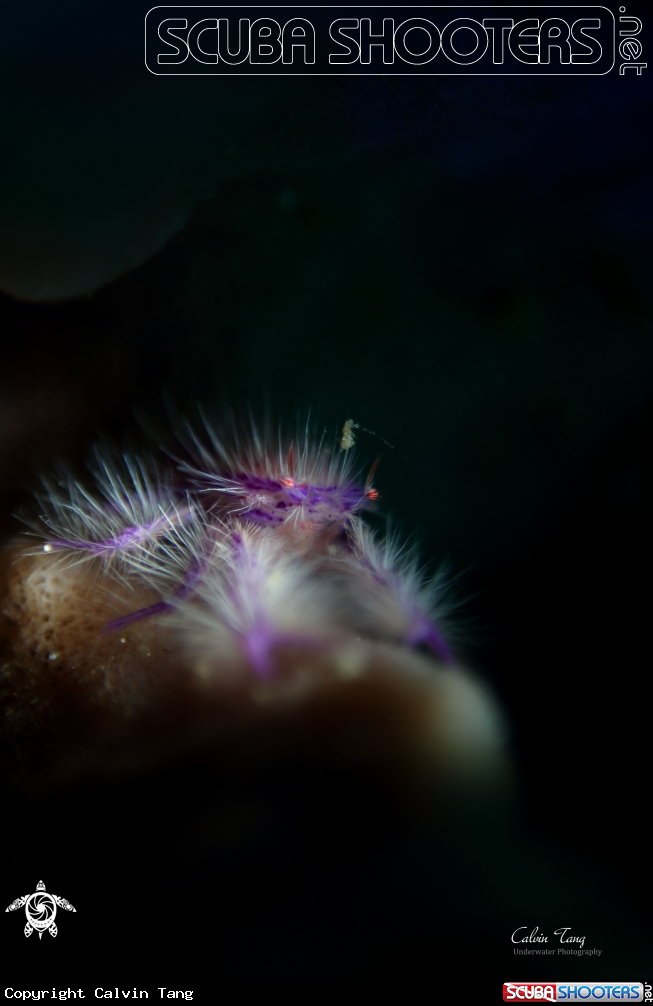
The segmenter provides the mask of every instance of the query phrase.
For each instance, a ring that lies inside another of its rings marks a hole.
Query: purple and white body
[[[322,652],[345,641],[380,641],[404,647],[428,647],[439,661],[454,664],[454,656],[441,627],[444,616],[442,575],[425,584],[414,557],[389,537],[378,541],[359,513],[380,495],[372,484],[376,464],[364,480],[352,472],[351,430],[346,438],[347,422],[333,448],[312,440],[307,429],[300,438],[261,436],[253,423],[244,435],[235,425],[228,438],[222,438],[207,424],[209,446],[188,427],[186,441],[194,461],[180,464],[193,486],[177,489],[173,473],[137,458],[96,452],[95,485],[91,490],[69,476],[45,482],[41,518],[28,523],[40,540],[39,552],[49,553],[47,569],[90,563],[89,590],[113,585],[120,606],[100,630],[107,634],[156,616],[164,616],[170,628],[181,633],[197,667],[211,667],[218,674],[229,667],[247,668],[261,678],[283,669],[275,656],[277,650],[302,648]]]
[[[223,438],[206,422],[210,449],[188,425],[187,437],[195,462],[182,465],[182,470],[190,476],[200,492],[215,495],[217,506],[222,506],[228,514],[271,528],[285,525],[308,531],[329,525],[344,526],[351,517],[380,495],[372,486],[370,476],[365,482],[353,475],[351,455],[325,447],[324,436],[314,444],[307,428],[300,437],[290,439],[279,434],[275,449],[271,449],[271,436],[262,437],[253,424],[247,438],[235,433]]]

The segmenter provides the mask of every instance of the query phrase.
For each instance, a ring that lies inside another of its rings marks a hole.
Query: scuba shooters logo
[[[515,982],[503,984],[503,1001],[508,1002],[530,1002],[534,1003],[555,1002],[577,1003],[582,1002],[595,1003],[600,1001],[639,1002],[644,1001],[644,984],[637,982],[565,982]]]
[[[65,898],[46,892],[45,885],[41,879],[38,883],[34,893],[17,898],[6,908],[6,912],[17,910],[24,906],[27,920],[24,930],[25,936],[29,937],[35,929],[41,939],[44,932],[48,931],[52,937],[56,938],[58,931],[55,921],[58,906],[73,913],[77,911]]]
[[[145,18],[145,64],[156,75],[250,74],[277,75],[281,74],[486,75],[604,75],[615,68],[617,57],[640,75],[646,65],[639,60],[643,49],[637,35],[642,30],[639,18],[617,16],[606,6],[390,6],[295,6],[237,7],[177,5],[153,7]]]

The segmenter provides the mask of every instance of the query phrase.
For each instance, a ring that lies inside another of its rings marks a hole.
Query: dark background
[[[477,965],[501,981],[518,974],[508,941],[512,928],[538,925],[539,892],[555,874],[562,889],[577,882],[608,906],[585,944],[605,949],[594,980],[615,978],[609,963],[613,927],[625,944],[641,941],[650,882],[645,821],[649,795],[647,742],[649,654],[649,449],[651,429],[651,86],[648,74],[581,78],[370,78],[238,79],[153,77],[142,65],[142,4],[17,6],[3,16],[0,67],[3,151],[0,192],[0,487],[3,530],[13,533],[11,511],[27,497],[38,471],[61,458],[80,465],[98,429],[117,437],[136,429],[135,408],[165,425],[165,395],[181,410],[247,404],[290,422],[309,411],[333,432],[349,417],[394,445],[360,433],[361,458],[383,455],[375,483],[383,496],[379,514],[416,538],[425,562],[447,561],[459,578],[461,651],[500,696],[510,727],[517,796],[509,849],[520,848],[529,865],[511,875],[507,846],[484,852],[487,873],[519,886],[533,908],[501,919],[458,905],[471,959],[437,928],[448,954],[433,954],[427,906],[408,900],[409,924],[391,926],[392,939],[417,947],[401,954],[401,974]],[[270,939],[241,920],[242,946],[231,955],[237,977],[345,977],[357,953],[332,947],[324,933],[346,930],[347,900],[367,903],[363,978],[385,973],[388,958],[372,922],[385,886],[392,889],[403,854],[364,861],[361,892],[342,880],[341,903],[319,928],[288,922],[295,951],[283,957],[281,935],[256,967],[241,947]],[[34,849],[14,823],[6,829],[2,889],[7,903],[37,881]],[[83,902],[84,882],[68,846],[72,825],[52,848],[49,889]],[[312,859],[290,824],[286,882],[300,887],[289,847]],[[102,798],[96,795],[87,819],[102,833]],[[366,836],[382,810],[369,808],[356,826]],[[129,839],[142,851],[150,835],[142,821]],[[129,886],[115,865],[120,916]],[[9,915],[4,947],[15,944],[17,920]],[[105,799],[131,806],[143,799],[131,792]],[[87,849],[78,863],[102,873]],[[272,908],[262,930],[280,931]],[[63,918],[60,939],[79,920]],[[588,915],[580,887],[577,919]],[[339,860],[323,876],[343,875]]]

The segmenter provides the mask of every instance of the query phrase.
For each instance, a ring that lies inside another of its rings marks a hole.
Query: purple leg
[[[103,634],[108,634],[123,628],[133,623],[155,615],[173,610],[173,606],[166,601],[160,601],[155,604],[120,617],[106,623],[103,629]]]

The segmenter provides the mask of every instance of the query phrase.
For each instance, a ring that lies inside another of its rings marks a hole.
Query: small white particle
[[[341,436],[339,443],[341,450],[347,450],[353,447],[355,441],[354,428],[358,428],[359,424],[355,423],[352,419],[347,419],[342,428]]]

